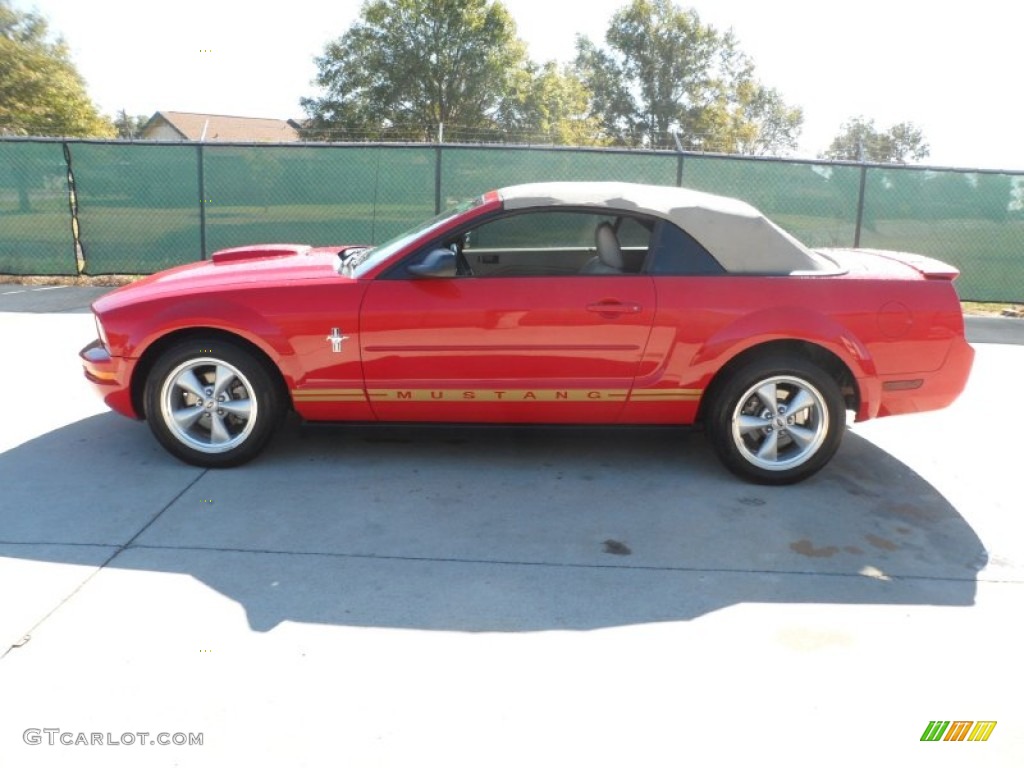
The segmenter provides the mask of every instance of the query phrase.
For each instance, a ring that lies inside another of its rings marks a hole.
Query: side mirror
[[[412,265],[407,268],[409,273],[420,278],[446,278],[455,277],[457,272],[456,254],[453,250],[445,248],[433,249],[419,264]]]

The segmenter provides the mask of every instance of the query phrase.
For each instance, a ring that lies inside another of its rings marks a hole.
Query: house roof
[[[555,182],[510,186],[499,190],[506,210],[554,206],[575,207],[599,206],[653,215],[670,220],[704,246],[729,272],[748,273],[793,273],[830,271],[834,268],[750,205],[737,199],[719,196],[685,188],[613,182]]]
[[[292,142],[300,140],[298,132],[289,121],[276,119],[168,111],[157,111],[143,127],[143,137],[149,128],[161,120],[175,130],[184,141]]]

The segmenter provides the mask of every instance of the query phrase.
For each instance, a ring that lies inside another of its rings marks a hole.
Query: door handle
[[[614,300],[607,300],[587,305],[586,310],[608,316],[613,316],[625,314],[637,314],[641,312],[643,308],[639,304],[628,302],[625,303]]]

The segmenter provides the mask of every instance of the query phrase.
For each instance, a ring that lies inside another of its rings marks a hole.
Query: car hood
[[[128,304],[169,296],[195,294],[241,286],[284,284],[302,280],[323,279],[349,280],[337,273],[338,255],[345,248],[341,246],[317,248],[299,245],[262,245],[231,249],[215,253],[210,261],[191,263],[156,273],[104,295],[93,304],[94,311],[103,312]]]

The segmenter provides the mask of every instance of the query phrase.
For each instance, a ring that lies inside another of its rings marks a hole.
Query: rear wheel
[[[163,353],[152,368],[146,383],[144,395],[146,418],[155,436],[168,451],[190,464],[207,467],[225,467],[239,465],[254,458],[267,443],[284,415],[284,399],[276,382],[264,362],[238,344],[221,340],[194,339],[176,344]]]
[[[764,484],[789,484],[805,479],[820,470],[831,458],[839,447],[845,427],[845,404],[838,386],[829,374],[813,363],[794,357],[768,357],[752,361],[733,373],[715,394],[710,408],[707,426],[714,448],[725,465],[738,476]]]

